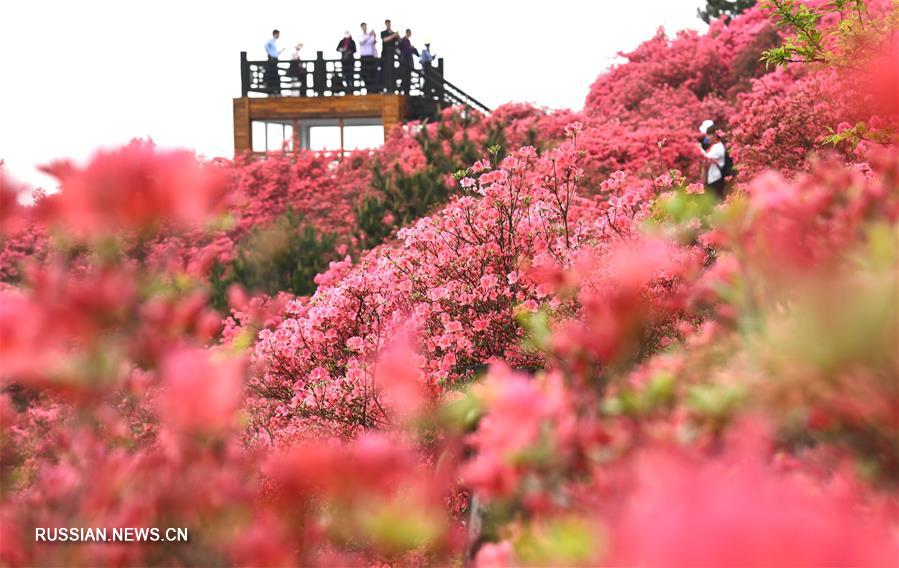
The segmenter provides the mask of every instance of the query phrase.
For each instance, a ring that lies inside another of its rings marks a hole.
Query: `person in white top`
[[[295,94],[299,96],[306,96],[306,88],[305,83],[306,76],[304,64],[301,59],[301,51],[303,47],[303,43],[297,43],[295,47],[294,51],[291,57],[287,75],[290,77]]]
[[[361,63],[361,72],[363,80],[365,84],[367,93],[371,94],[376,90],[377,66],[377,59],[378,55],[376,46],[377,40],[374,30],[369,31],[367,28],[367,23],[361,23],[362,34],[359,40]]]
[[[724,198],[725,182],[723,174],[723,170],[726,160],[726,148],[714,128],[714,123],[710,120],[705,120],[700,127],[700,131],[708,137],[710,146],[705,151],[700,144],[699,150],[705,159],[704,161],[705,179],[706,185],[710,188],[717,194],[719,198]]]

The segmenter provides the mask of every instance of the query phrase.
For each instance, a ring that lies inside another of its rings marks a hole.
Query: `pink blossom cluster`
[[[416,334],[420,349],[416,367],[428,380],[428,389],[435,396],[496,356],[525,367],[539,364],[540,358],[517,347],[523,336],[517,317],[535,310],[539,302],[549,297],[549,285],[536,282],[531,274],[567,264],[581,246],[596,246],[629,230],[640,210],[581,198],[575,194],[581,172],[573,146],[565,145],[538,157],[533,148],[525,147],[504,159],[495,169],[481,163],[475,177],[465,177],[460,184],[467,194],[452,201],[445,209],[400,231],[398,244],[375,249],[352,267],[347,261],[332,264],[332,270],[318,278],[319,288],[313,298],[288,304],[285,320],[276,329],[263,331],[255,353],[259,371],[260,429],[296,436],[310,424],[344,434],[387,424],[373,380],[378,354],[397,332]],[[607,218],[613,218],[618,229],[612,231]]]

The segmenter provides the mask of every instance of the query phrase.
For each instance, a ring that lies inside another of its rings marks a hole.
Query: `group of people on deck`
[[[431,89],[432,65],[435,58],[430,49],[430,42],[425,42],[424,47],[420,52],[412,43],[412,30],[407,28],[402,35],[393,30],[391,20],[386,19],[384,30],[380,32],[381,50],[380,57],[378,51],[378,37],[374,29],[370,30],[365,22],[360,23],[361,32],[357,42],[348,30],[339,41],[336,49],[340,55],[340,72],[332,74],[330,90],[352,94],[356,84],[356,54],[359,53],[360,67],[359,76],[367,93],[394,92],[409,93],[415,56],[419,57],[426,92]],[[279,30],[275,29],[265,45],[268,61],[266,69],[266,81],[270,94],[280,94],[280,78],[277,65],[283,50],[278,48]],[[306,71],[300,53],[304,44],[298,43],[295,48],[287,74],[298,86],[300,94],[304,94]]]

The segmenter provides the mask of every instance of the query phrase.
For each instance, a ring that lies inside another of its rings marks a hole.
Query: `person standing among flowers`
[[[704,158],[705,182],[706,186],[715,192],[719,198],[724,199],[725,195],[725,183],[727,156],[727,151],[725,146],[714,127],[714,123],[710,120],[705,120],[700,127],[700,131],[708,138],[709,143],[708,150],[702,148],[703,144],[700,144],[699,149]]]

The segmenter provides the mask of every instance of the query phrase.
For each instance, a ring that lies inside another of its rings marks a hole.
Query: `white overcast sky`
[[[633,48],[663,26],[671,33],[684,28],[703,29],[695,13],[702,0],[489,1],[283,0],[244,1],[222,0],[157,0],[151,3],[128,0],[0,0],[0,159],[5,159],[8,172],[21,181],[50,188],[53,184],[35,170],[35,166],[63,156],[82,161],[97,148],[121,144],[135,137],[150,137],[162,147],[189,147],[208,157],[233,155],[231,99],[240,95],[239,51],[246,50],[251,59],[264,57],[263,45],[275,26],[281,30],[281,46],[287,48],[302,40],[305,59],[322,49],[329,58],[345,29],[357,35],[359,22],[366,21],[380,32],[385,18],[392,18],[395,29],[411,27],[415,45],[430,38],[435,55],[444,57],[448,79],[491,107],[510,101],[525,101],[555,108],[581,108],[591,82],[615,60],[615,53]]]

